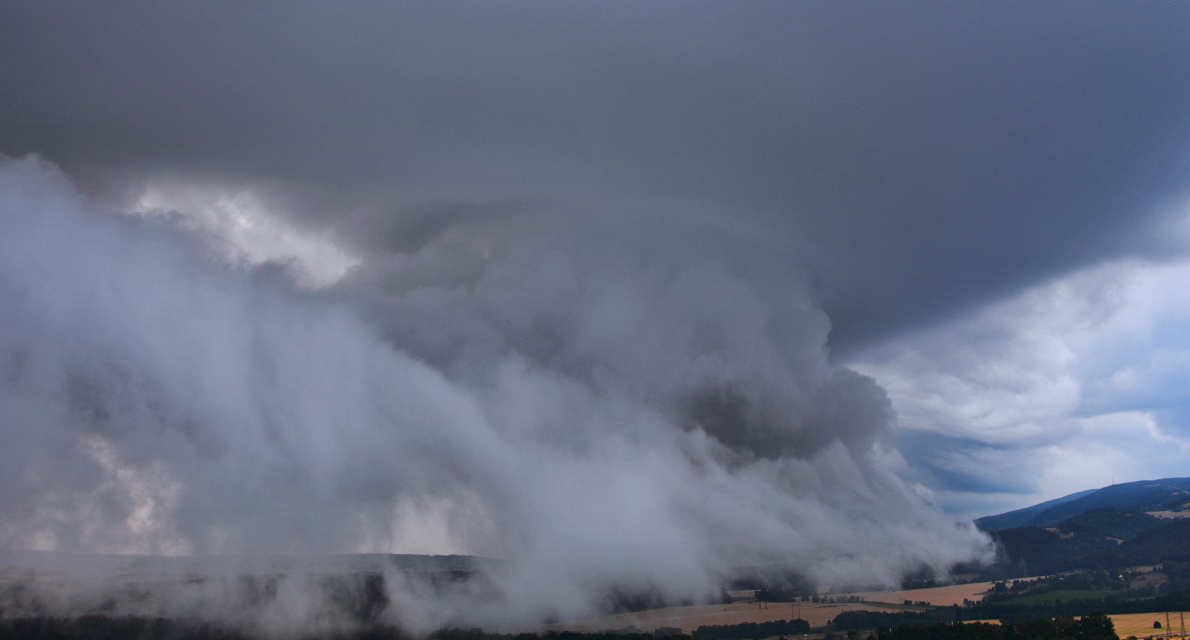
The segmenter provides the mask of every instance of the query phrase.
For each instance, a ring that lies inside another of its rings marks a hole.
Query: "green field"
[[[1101,599],[1113,594],[1107,590],[1057,590],[1010,599],[995,602],[996,604],[1015,605],[1031,605],[1049,601],[1056,601],[1060,600],[1064,602],[1075,600]]]

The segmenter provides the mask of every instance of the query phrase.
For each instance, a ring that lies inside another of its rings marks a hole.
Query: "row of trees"
[[[875,640],[1047,640],[1051,639],[1074,640],[1118,640],[1111,619],[1104,614],[1095,614],[1076,618],[1066,616],[1049,619],[1038,619],[1025,622],[1003,624],[969,623],[909,624],[890,629],[881,627],[875,634]]]
[[[1117,640],[1110,618],[1101,614],[1086,615],[1079,619],[1067,616],[998,625],[979,623],[941,623],[905,622],[925,619],[921,614],[880,614],[864,617],[857,614],[870,612],[849,612],[836,618],[834,627],[847,630],[848,640],[858,639],[857,629],[874,629],[866,640],[1029,640],[1048,639],[1079,640]],[[254,636],[244,631],[207,624],[160,618],[83,616],[74,618],[31,617],[0,620],[0,640],[253,640]],[[671,637],[675,640],[746,640],[780,636],[801,635],[812,631],[806,620],[795,619],[769,622],[700,627],[692,637],[681,635],[677,628],[652,632],[613,631],[596,633],[554,632],[542,634],[498,634],[476,629],[444,629],[430,634],[425,640],[658,640]],[[414,640],[409,634],[394,626],[376,625],[345,632],[311,637],[297,640]]]
[[[976,605],[962,610],[962,615],[967,619],[995,619],[1011,621],[1027,620],[1060,616],[1083,616],[1099,612],[1107,612],[1115,614],[1190,610],[1190,590],[1180,590],[1156,597],[1128,599],[1120,597],[1108,597],[1100,599],[1045,600],[1029,604],[1000,603],[994,601]]]
[[[799,619],[755,623],[751,622],[733,625],[709,625],[699,627],[693,634],[695,640],[743,640],[788,635],[798,635],[807,633],[812,629],[807,621]]]

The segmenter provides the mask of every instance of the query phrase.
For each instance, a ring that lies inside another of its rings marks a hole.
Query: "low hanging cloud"
[[[987,552],[985,538],[936,514],[900,476],[902,461],[889,443],[890,405],[873,380],[827,362],[827,321],[801,278],[764,276],[764,258],[743,262],[708,230],[653,228],[621,243],[588,243],[609,229],[574,219],[507,240],[461,222],[408,257],[435,264],[434,252],[471,252],[475,271],[463,279],[448,270],[437,285],[428,266],[423,284],[385,292],[386,267],[365,261],[332,290],[313,291],[296,285],[290,269],[222,263],[204,236],[163,220],[103,212],[80,196],[57,169],[33,157],[0,165],[0,383],[0,545],[10,548],[205,555],[429,550],[480,554],[505,561],[494,579],[498,598],[425,599],[394,590],[405,623],[427,626],[449,622],[510,623],[593,612],[609,588],[653,590],[675,598],[707,598],[735,567],[779,561],[821,582],[891,582],[924,565],[939,571]]]

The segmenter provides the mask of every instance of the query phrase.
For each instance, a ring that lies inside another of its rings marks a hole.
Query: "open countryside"
[[[904,602],[923,603],[936,607],[962,606],[965,601],[978,601],[994,587],[992,581],[908,590],[886,591],[870,591],[823,595],[835,602],[758,602],[752,599],[753,591],[732,592],[733,599],[742,598],[729,604],[721,604],[668,607],[601,617],[572,624],[554,625],[555,629],[590,631],[631,628],[652,631],[662,627],[679,628],[685,633],[692,633],[701,626],[767,622],[800,618],[807,621],[812,627],[824,627],[839,614],[848,611],[883,611],[916,610],[920,608],[913,605],[906,606]],[[857,597],[859,602],[846,602]]]
[[[1139,638],[1162,638],[1167,637],[1180,638],[1187,637],[1186,623],[1187,612],[1148,612],[1147,613],[1115,614],[1108,616],[1112,619],[1117,635],[1121,638],[1126,638],[1132,636]],[[1162,628],[1154,628],[1154,623],[1160,623]]]

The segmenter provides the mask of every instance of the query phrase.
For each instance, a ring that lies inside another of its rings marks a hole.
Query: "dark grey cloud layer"
[[[1190,10],[1178,3],[1125,6],[1115,3],[778,3],[661,5],[554,3],[443,7],[258,3],[126,3],[65,9],[41,3],[5,3],[0,48],[0,150],[8,154],[43,153],[89,187],[119,196],[145,179],[170,177],[268,189],[287,212],[368,251],[405,250],[452,221],[451,212],[513,201],[548,203],[546,216],[601,216],[612,211],[668,209],[684,224],[712,219],[768,237],[815,267],[839,347],[850,347],[953,311],[1052,272],[1121,253],[1159,251],[1142,222],[1184,184],[1190,97],[1185,39]]]

